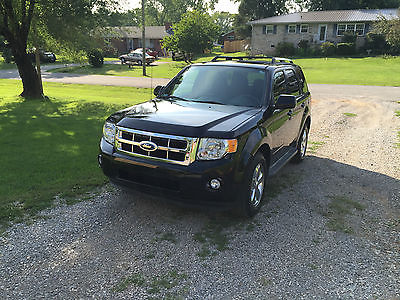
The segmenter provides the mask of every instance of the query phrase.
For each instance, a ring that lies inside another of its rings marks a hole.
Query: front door
[[[325,42],[326,41],[327,25],[319,25],[319,39],[321,42]]]

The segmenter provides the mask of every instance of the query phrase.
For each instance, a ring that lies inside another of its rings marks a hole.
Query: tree
[[[392,49],[392,52],[396,53],[400,53],[400,18],[396,18],[391,20],[389,20],[382,18],[380,21],[375,24],[372,32],[376,34],[378,34],[383,35],[388,45],[390,45]]]
[[[287,0],[241,0],[239,6],[239,13],[236,17],[234,23],[235,31],[243,37],[247,37],[251,35],[251,29],[247,22],[254,20],[260,19],[273,16],[280,15],[288,12],[286,4]]]
[[[212,16],[213,21],[214,21],[219,28],[219,38],[218,42],[220,43],[222,42],[223,43],[221,36],[222,35],[229,32],[234,29],[233,28],[233,24],[235,16],[235,15],[228,12],[215,12]]]
[[[0,35],[3,35],[10,47],[16,63],[23,85],[23,91],[20,95],[26,98],[38,98],[43,97],[43,92],[40,78],[27,53],[27,46],[45,47],[49,46],[67,49],[84,49],[90,47],[94,40],[88,37],[98,23],[94,16],[95,8],[108,7],[112,4],[111,0],[65,0],[61,1],[55,0],[0,0]]]
[[[162,26],[168,23],[176,23],[180,21],[184,14],[190,10],[195,10],[204,12],[208,9],[214,9],[215,4],[219,0],[146,0],[146,18],[149,24]]]
[[[198,11],[192,11],[186,13],[180,21],[172,26],[174,33],[173,35],[165,37],[162,42],[163,43],[163,47],[170,51],[179,51],[183,53],[188,63],[190,61],[193,54],[198,54],[202,53],[207,49],[211,50],[213,43],[218,36],[219,29],[210,16],[206,13]]]

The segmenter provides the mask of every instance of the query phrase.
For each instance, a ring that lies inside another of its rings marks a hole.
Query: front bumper
[[[164,197],[190,205],[230,206],[234,204],[240,191],[243,174],[236,171],[236,163],[232,156],[224,159],[212,161],[195,161],[188,166],[181,165],[144,158],[135,157],[122,153],[116,152],[113,147],[102,139],[100,145],[99,163],[105,175],[109,177],[110,181],[118,185],[152,194],[160,195]],[[209,184],[212,179],[218,179],[221,183],[221,187],[217,190],[213,190]]]

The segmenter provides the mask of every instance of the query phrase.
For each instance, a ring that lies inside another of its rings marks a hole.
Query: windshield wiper
[[[159,98],[173,99],[177,100],[188,101],[192,101],[178,96],[172,95],[161,95],[163,96],[159,96]]]
[[[224,103],[216,101],[210,101],[212,100],[208,101],[194,101],[200,103],[215,104],[224,105]]]

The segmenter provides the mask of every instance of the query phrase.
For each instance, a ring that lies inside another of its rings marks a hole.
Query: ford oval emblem
[[[150,141],[144,141],[140,142],[139,146],[142,150],[147,151],[151,151],[149,152],[156,151],[158,148],[158,146],[154,143]]]

